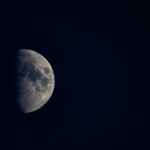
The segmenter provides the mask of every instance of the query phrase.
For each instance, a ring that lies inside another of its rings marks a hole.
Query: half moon
[[[18,51],[16,59],[16,96],[17,102],[19,107],[22,112],[27,113],[35,111],[39,109],[45,105],[52,95],[54,88],[55,84],[55,80],[53,70],[49,62],[40,54],[32,50],[24,49],[22,49]]]

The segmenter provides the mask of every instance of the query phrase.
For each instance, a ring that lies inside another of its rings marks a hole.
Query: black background
[[[119,1],[75,1],[35,2],[30,2],[24,1],[16,3],[14,1],[10,2],[1,3],[0,16],[0,63],[1,71],[0,126],[0,149],[9,150],[40,149],[44,150],[51,149],[78,150],[76,149],[105,150],[144,150],[149,149],[149,116],[150,82],[149,37],[150,18],[148,10],[148,4],[143,2]],[[43,55],[49,60],[54,70],[56,81],[55,89],[51,100],[41,109],[33,113],[27,114],[20,113],[15,102],[15,53],[22,48],[26,48],[35,50]]]

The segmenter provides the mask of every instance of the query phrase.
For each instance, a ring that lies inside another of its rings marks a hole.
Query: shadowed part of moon
[[[31,112],[37,110],[43,106],[44,106],[51,96],[53,92],[54,88],[55,81],[54,78],[54,74],[51,66],[49,63],[43,56],[36,52],[32,50],[21,49],[17,54],[16,61],[16,78],[17,100],[19,106],[22,112],[23,111],[25,113]]]

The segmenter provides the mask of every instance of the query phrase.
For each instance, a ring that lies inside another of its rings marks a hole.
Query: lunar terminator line
[[[40,54],[32,50],[24,49],[22,49],[18,51],[16,59],[16,97],[18,104],[19,107],[22,112],[27,113],[35,111],[39,109],[43,106],[45,105],[52,95],[54,89],[55,83],[55,79],[53,70],[49,62]]]

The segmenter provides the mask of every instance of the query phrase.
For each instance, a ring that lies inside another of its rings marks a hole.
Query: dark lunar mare
[[[41,81],[42,86],[45,88],[47,88],[48,84],[51,81],[45,77],[40,71],[39,69],[35,67],[33,63],[31,62],[23,61],[25,62],[21,62],[19,63],[18,61],[18,67],[17,74],[18,80],[18,84],[22,84],[20,82],[23,80],[21,79],[28,78],[29,81],[33,83],[32,84],[37,88],[34,88],[38,91],[40,91],[41,90],[39,84],[38,86],[37,81]],[[45,67],[44,70],[44,72],[49,73],[49,69]]]
[[[48,74],[50,71],[48,67],[45,67],[44,70],[45,74]]]

